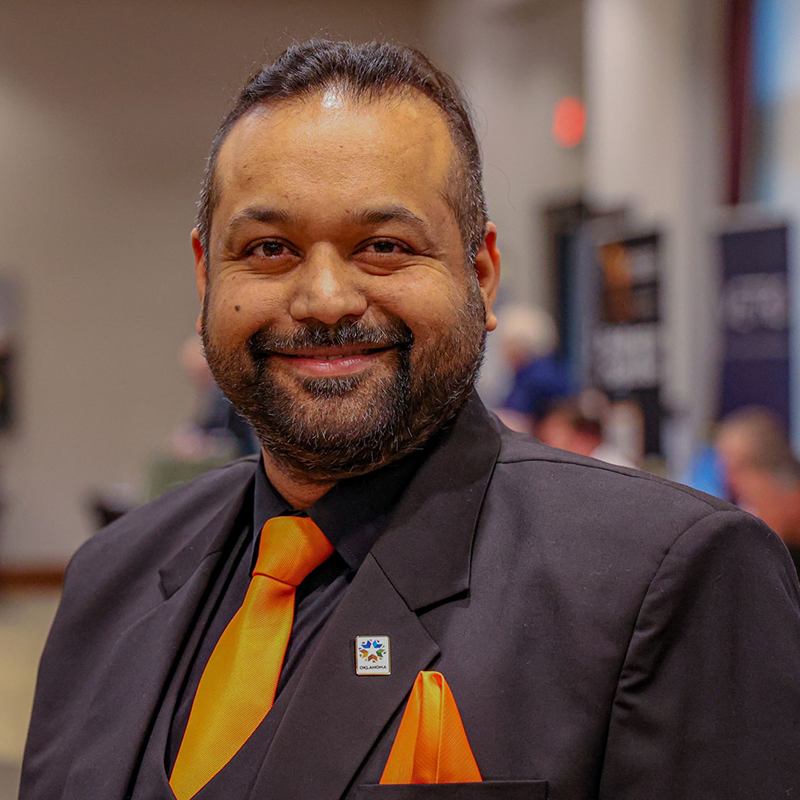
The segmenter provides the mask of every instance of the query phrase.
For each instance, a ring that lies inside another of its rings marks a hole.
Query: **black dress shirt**
[[[426,456],[430,446],[393,464],[366,475],[341,481],[303,513],[293,510],[271,485],[264,470],[263,461],[258,467],[252,500],[253,514],[243,517],[240,530],[231,535],[232,544],[217,579],[225,585],[201,638],[179,694],[169,731],[165,764],[167,775],[171,774],[188,720],[194,696],[206,664],[220,636],[242,603],[248,588],[258,549],[258,539],[264,522],[276,516],[306,513],[320,528],[335,548],[334,554],[307,577],[296,589],[294,620],[277,690],[279,694],[310,653],[319,633],[346,591],[356,572],[385,528],[405,488]]]

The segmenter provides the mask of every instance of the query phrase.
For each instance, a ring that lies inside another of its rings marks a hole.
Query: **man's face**
[[[207,255],[193,233],[198,285],[204,309],[200,320],[208,360],[217,382],[255,428],[269,456],[300,477],[322,481],[368,471],[416,447],[453,416],[471,389],[480,361],[486,329],[496,325],[492,310],[500,262],[492,227],[474,265],[466,266],[459,228],[445,195],[453,161],[453,146],[446,124],[433,102],[416,94],[356,104],[333,91],[310,98],[253,110],[234,126],[220,152],[216,174],[217,201]]]

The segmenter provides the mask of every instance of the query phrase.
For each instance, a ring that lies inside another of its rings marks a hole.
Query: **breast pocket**
[[[548,783],[544,781],[486,781],[479,783],[449,784],[387,785],[364,785],[357,787],[354,800],[546,800]]]

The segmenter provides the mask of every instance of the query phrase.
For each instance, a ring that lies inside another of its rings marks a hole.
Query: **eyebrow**
[[[399,222],[411,225],[425,241],[425,246],[432,249],[434,240],[430,224],[402,205],[388,205],[377,208],[364,210],[351,215],[355,222],[364,226],[376,226],[390,222]]]
[[[272,207],[262,206],[250,206],[236,213],[227,223],[223,237],[223,247],[230,248],[239,229],[251,222],[260,222],[266,224],[286,224],[292,221],[292,215],[286,211]]]
[[[367,209],[352,215],[355,221],[364,225],[379,225],[388,222],[397,221],[409,223],[428,229],[428,224],[422,219],[408,209],[403,206],[397,205],[390,205],[372,209]]]
[[[231,230],[236,228],[245,223],[253,221],[260,222],[268,224],[273,223],[289,223],[292,219],[292,215],[288,212],[277,208],[257,206],[253,206],[244,209],[233,216],[228,224],[228,229]]]

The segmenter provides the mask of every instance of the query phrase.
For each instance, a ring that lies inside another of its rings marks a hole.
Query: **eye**
[[[247,255],[254,255],[263,258],[273,258],[283,256],[290,253],[288,248],[283,242],[272,240],[268,240],[259,243],[247,249]]]
[[[362,249],[364,252],[382,255],[393,255],[411,253],[410,249],[399,242],[392,240],[375,240],[366,244]]]

